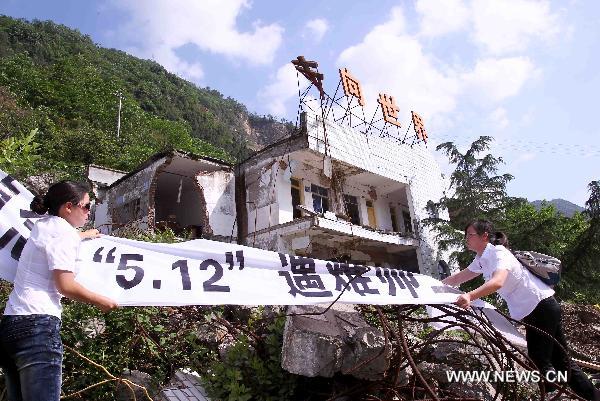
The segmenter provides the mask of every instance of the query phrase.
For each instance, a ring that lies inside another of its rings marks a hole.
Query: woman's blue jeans
[[[60,397],[63,347],[60,336],[61,322],[59,318],[49,315],[4,315],[0,323],[0,360],[5,376],[8,397],[8,401],[58,401]]]

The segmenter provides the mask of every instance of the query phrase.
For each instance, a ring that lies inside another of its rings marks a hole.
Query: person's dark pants
[[[561,372],[570,371],[568,377],[568,384],[577,395],[589,400],[593,400],[596,390],[590,380],[577,364],[573,362],[566,352],[567,346],[561,323],[561,311],[560,306],[554,297],[550,297],[541,301],[533,311],[523,319],[523,322],[542,330],[552,336],[563,348],[557,345],[553,339],[535,329],[526,327],[526,337],[528,354],[538,368],[542,377],[546,377],[546,372],[551,371]],[[554,388],[551,384],[545,388],[551,390]]]
[[[0,323],[0,360],[5,376],[8,401],[58,401],[60,397],[63,347],[60,336],[61,321],[58,317],[47,315],[16,315],[12,316],[4,316]]]

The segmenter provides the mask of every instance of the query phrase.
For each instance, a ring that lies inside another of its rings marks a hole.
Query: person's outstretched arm
[[[484,284],[477,288],[467,293],[459,295],[459,296],[456,302],[457,305],[463,308],[469,307],[472,301],[491,294],[495,292],[503,286],[505,282],[508,275],[508,270],[504,269],[497,269],[493,274],[491,279]]]
[[[96,306],[105,313],[117,307],[117,303],[113,300],[109,298],[91,291],[87,289],[76,281],[74,273],[70,271],[60,270],[53,270],[53,275],[56,287],[62,295],[71,299],[88,303]]]
[[[452,286],[457,286],[463,283],[471,280],[476,277],[482,273],[477,273],[473,272],[467,268],[466,268],[442,280],[442,283]]]

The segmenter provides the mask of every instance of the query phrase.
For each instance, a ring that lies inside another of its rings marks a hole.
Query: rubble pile
[[[562,313],[563,326],[571,352],[574,357],[600,364],[600,306],[562,303],[561,305]]]

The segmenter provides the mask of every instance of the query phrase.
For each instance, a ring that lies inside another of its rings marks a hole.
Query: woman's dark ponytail
[[[507,237],[503,232],[497,231],[499,232],[495,232],[493,238],[490,242],[494,245],[501,245],[507,248],[509,248],[509,242]]]
[[[40,215],[46,214],[48,212],[48,208],[45,204],[45,198],[39,195],[36,195],[32,201],[30,205],[30,209],[34,212]]]
[[[75,204],[79,203],[83,198],[85,194],[89,192],[89,187],[86,183],[71,181],[61,181],[52,185],[44,196],[36,196],[33,200],[30,206],[31,210],[38,214],[43,214],[48,213],[52,215],[57,216],[62,205],[68,202]]]

